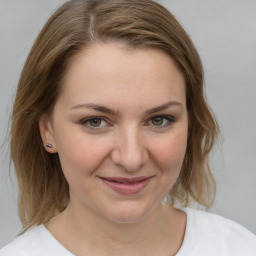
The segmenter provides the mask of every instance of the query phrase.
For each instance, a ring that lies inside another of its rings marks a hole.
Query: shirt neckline
[[[192,209],[186,208],[180,209],[182,211],[186,214],[186,224],[184,238],[181,246],[179,250],[176,254],[175,256],[182,256],[186,250],[186,247],[187,249],[189,243],[191,243],[191,227],[190,229],[191,223],[191,213]],[[52,243],[53,243],[57,246],[60,251],[61,249],[63,254],[64,252],[70,256],[76,256],[73,254],[62,245],[52,234],[46,227],[43,223],[39,227],[46,237],[51,239]]]
[[[42,231],[43,236],[44,236],[48,239],[50,239],[52,244],[57,247],[57,248],[60,252],[58,253],[62,253],[63,256],[65,255],[66,256],[66,255],[71,256],[76,256],[70,252],[70,251],[65,248],[65,246],[58,241],[46,227],[43,223],[42,225],[39,226],[41,233]]]

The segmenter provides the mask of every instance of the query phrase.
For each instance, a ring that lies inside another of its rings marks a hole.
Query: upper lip
[[[115,182],[124,183],[132,184],[138,182],[140,182],[151,178],[154,176],[143,176],[131,178],[117,177],[104,177],[100,176],[101,179],[105,179],[106,180]]]

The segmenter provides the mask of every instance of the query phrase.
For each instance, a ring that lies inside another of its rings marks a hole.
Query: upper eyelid
[[[81,119],[79,120],[79,124],[83,125],[84,127],[87,123],[88,124],[89,121],[96,119],[100,119],[100,120],[105,122],[108,123],[110,122],[108,121],[104,118],[103,117],[93,116],[95,117],[90,117]],[[87,124],[88,128],[92,128],[92,126],[88,125]],[[100,128],[104,128],[102,127],[98,127],[98,129]]]
[[[167,118],[167,119],[169,118],[174,119],[176,118],[172,115],[161,114],[150,116],[150,117],[146,119],[148,120],[158,117]],[[95,119],[99,118],[97,119],[101,119],[105,121],[106,121],[109,119],[103,116],[98,116],[94,115],[96,116],[85,117],[87,118],[82,118],[81,121],[86,120],[84,121],[88,120]]]
[[[151,117],[151,119],[156,117],[167,118],[168,119],[169,118],[173,118],[174,120],[174,116],[173,115],[159,114],[160,115],[155,115]]]
[[[175,121],[176,121],[176,118],[174,116],[170,115],[155,115],[151,117],[146,120],[149,121],[153,119],[158,117],[166,119],[170,121],[170,120]]]
[[[80,125],[87,129],[91,130],[92,131],[99,132],[104,129],[108,128],[109,124],[109,122],[104,119],[106,118],[95,116],[94,117],[90,117],[82,119],[79,121]],[[94,119],[100,119],[102,121],[106,122],[106,124],[102,126],[97,127],[97,126],[95,127],[89,124],[90,121]]]
[[[108,118],[101,116],[92,116],[90,117],[84,118],[79,121],[80,124],[84,124],[89,121],[95,119],[100,119],[105,122],[109,124],[113,124],[113,122],[109,121]],[[174,123],[176,120],[177,119],[173,116],[169,115],[164,115],[158,114],[160,115],[154,115],[148,118],[145,122],[146,123],[150,122],[153,119],[158,117],[166,119],[171,122],[173,121]]]
[[[100,116],[91,116],[89,117],[88,117],[80,119],[80,122],[85,122],[95,119],[100,119],[104,121],[107,121],[107,118]]]

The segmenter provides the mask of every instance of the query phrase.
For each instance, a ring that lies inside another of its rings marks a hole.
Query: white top
[[[205,212],[192,209],[183,209],[187,214],[187,223],[185,237],[182,246],[176,256],[256,256],[256,236],[240,225],[232,221],[215,214]],[[12,242],[0,250],[0,256],[75,256],[62,246],[51,234],[45,227],[43,224],[39,226],[31,229],[18,237]]]

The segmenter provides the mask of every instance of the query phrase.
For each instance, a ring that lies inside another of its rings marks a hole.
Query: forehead
[[[77,101],[88,100],[88,98],[94,98],[91,100],[104,99],[104,97],[112,98],[113,102],[132,96],[134,100],[144,101],[149,100],[164,100],[169,101],[171,97],[181,100],[185,100],[185,84],[183,76],[179,71],[172,59],[165,53],[160,50],[152,48],[147,48],[131,49],[122,44],[108,43],[110,44],[96,44],[82,50],[71,59],[67,68],[63,82],[62,95],[70,104],[77,103]]]

